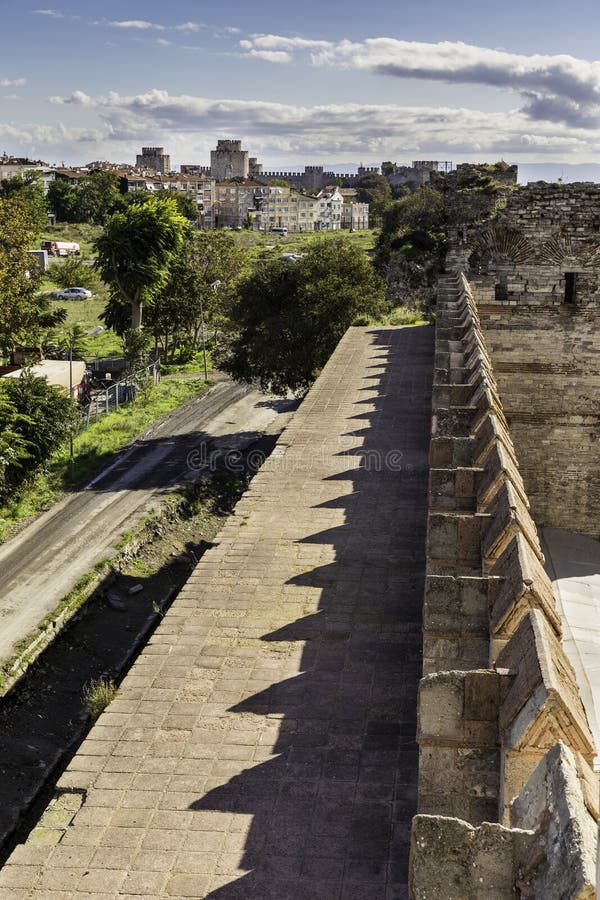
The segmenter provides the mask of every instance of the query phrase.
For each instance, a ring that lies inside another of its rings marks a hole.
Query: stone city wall
[[[593,184],[555,185],[536,182],[511,193],[505,209],[493,220],[454,241],[447,261],[448,267],[471,267],[470,281],[484,334],[534,516],[538,524],[565,528],[594,536],[600,536],[600,479],[596,478],[600,443],[600,234],[600,186]]]
[[[462,273],[439,279],[431,451],[428,565],[424,606],[424,675],[419,690],[418,739],[420,748],[419,811],[413,822],[411,857],[412,898],[462,899],[525,897],[593,898],[595,894],[596,823],[598,816],[598,783],[591,767],[595,749],[573,670],[562,649],[560,620],[544,561],[471,288]]]

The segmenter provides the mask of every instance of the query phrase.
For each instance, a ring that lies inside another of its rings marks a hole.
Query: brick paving
[[[0,896],[3,900],[148,897],[283,900],[399,900],[407,896],[408,843],[417,790],[416,693],[421,670],[421,612],[425,558],[427,471],[434,330],[425,327],[408,329],[350,329],[273,452],[120,687],[118,697],[101,716],[60,781],[58,793],[25,844],[18,847],[0,873]]]

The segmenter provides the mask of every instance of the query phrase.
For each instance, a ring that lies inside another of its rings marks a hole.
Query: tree
[[[36,237],[48,224],[47,211],[47,204],[40,173],[36,171],[28,171],[23,176],[17,175],[0,181],[0,199],[8,200],[12,199],[22,201],[27,208],[30,219],[36,230]]]
[[[425,185],[392,204],[384,213],[382,226],[376,249],[376,260],[378,268],[385,274],[388,287],[388,294],[425,309],[432,303],[444,248],[445,232],[445,216],[444,197],[438,190]]]
[[[369,217],[371,225],[379,224],[386,208],[388,207],[391,200],[391,188],[385,176],[375,173],[368,173],[359,179],[357,187],[357,201],[365,203],[369,203]]]
[[[38,292],[41,273],[27,252],[37,234],[37,227],[30,217],[28,207],[21,199],[0,200],[0,349],[4,355],[10,355],[18,347],[38,345],[44,328],[52,328],[66,319],[66,309],[51,310],[48,297]]]
[[[127,363],[128,370],[132,371],[141,366],[146,364],[149,340],[149,336],[142,330],[127,329],[124,333],[122,339],[122,343],[123,355]]]
[[[62,222],[71,223],[79,221],[78,216],[78,205],[79,195],[78,188],[63,178],[55,178],[48,187],[47,201],[50,208],[54,213],[58,221]]]
[[[226,232],[218,230],[190,233],[184,244],[180,253],[171,264],[168,283],[155,301],[148,317],[148,327],[152,327],[156,344],[160,343],[165,357],[184,346],[188,355],[193,356],[199,348],[203,320],[214,341],[220,330],[228,323],[230,305],[236,283],[244,267],[244,257],[233,236]]]
[[[25,370],[20,377],[3,379],[0,385],[0,495],[2,499],[19,488],[24,481],[42,467],[67,438],[78,417],[77,404],[61,389],[49,384],[45,378],[34,376],[30,370]]]
[[[168,280],[170,265],[181,249],[188,226],[186,219],[178,211],[176,202],[170,198],[162,199],[153,197],[143,204],[132,204],[122,212],[117,212],[108,219],[103,234],[96,240],[97,266],[105,283],[109,286],[110,297],[103,319],[123,335],[123,307],[129,306],[131,313],[131,328],[138,329],[142,324],[142,311],[145,304],[151,305]]]
[[[301,393],[307,390],[347,329],[358,315],[377,316],[383,314],[386,308],[383,283],[364,254],[359,253],[347,237],[315,240],[303,258],[294,263],[277,260],[267,261],[241,283],[231,315],[238,332],[222,365],[236,380],[260,383],[261,387],[283,394],[290,390]]]
[[[77,221],[100,225],[104,224],[110,215],[125,208],[127,203],[120,189],[120,178],[115,172],[98,170],[80,180],[77,187]]]

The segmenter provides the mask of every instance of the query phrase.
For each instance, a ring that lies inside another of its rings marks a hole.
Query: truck
[[[50,240],[41,242],[41,249],[46,251],[49,256],[60,257],[66,257],[72,255],[80,255],[80,246],[78,243],[70,241],[58,241]]]

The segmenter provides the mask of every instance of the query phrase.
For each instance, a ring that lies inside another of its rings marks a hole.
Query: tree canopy
[[[123,212],[117,212],[108,219],[103,234],[96,240],[97,266],[105,283],[109,286],[110,298],[103,317],[107,323],[121,335],[126,327],[123,322],[123,305],[129,306],[131,313],[131,328],[141,328],[143,305],[151,304],[168,280],[170,265],[182,248],[185,234],[189,226],[187,220],[179,212],[175,199],[151,197],[146,203],[129,205]]]
[[[20,487],[24,481],[42,467],[66,439],[77,418],[77,406],[62,389],[48,384],[45,378],[34,376],[30,370],[25,370],[20,378],[5,378],[0,383],[0,500],[4,499]]]
[[[125,208],[129,202],[127,197],[121,192],[121,179],[115,172],[98,170],[78,180],[75,185],[63,178],[58,177],[50,184],[47,197],[48,203],[59,221],[70,223],[87,223],[100,225],[104,224],[108,217],[116,212]]]
[[[48,297],[38,292],[41,274],[37,265],[27,252],[38,234],[37,227],[31,218],[27,205],[20,199],[0,200],[0,349],[4,355],[10,355],[18,347],[38,345],[43,329],[52,327],[63,322],[67,314],[63,308],[51,310]]]
[[[216,230],[189,233],[180,252],[173,260],[170,266],[168,282],[155,300],[147,318],[147,327],[151,329],[166,358],[177,349],[191,357],[198,349],[201,336],[202,318],[213,341],[227,323],[234,289],[244,266],[244,257],[233,236],[227,232]]]
[[[36,171],[29,171],[22,175],[15,175],[0,181],[0,199],[8,200],[12,199],[21,201],[26,207],[30,220],[36,231],[36,237],[47,225],[47,204],[40,173]]]
[[[232,321],[238,330],[222,366],[236,379],[248,382],[258,381],[262,388],[283,394],[290,390],[301,393],[307,390],[347,329],[358,315],[379,316],[386,308],[383,283],[364,254],[358,252],[346,237],[337,237],[333,239],[316,239],[302,259],[292,263],[279,260],[266,261],[241,282],[232,311]]]

